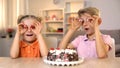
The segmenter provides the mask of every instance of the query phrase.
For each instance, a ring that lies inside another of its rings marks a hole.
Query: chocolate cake
[[[47,58],[47,60],[52,61],[61,62],[65,62],[78,61],[79,58],[78,57],[77,51],[73,49],[63,49],[55,48],[57,49],[51,48],[48,53]]]

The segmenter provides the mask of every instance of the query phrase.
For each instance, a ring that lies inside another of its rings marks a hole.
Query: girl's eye
[[[23,27],[24,29],[28,29],[27,25],[24,25]]]
[[[27,25],[21,24],[20,27],[22,29],[28,29]]]
[[[20,28],[24,28],[24,24],[23,26],[21,23]]]
[[[30,28],[35,29],[35,26],[33,25],[30,26],[32,27]]]
[[[28,29],[27,25],[26,27],[25,25],[24,29]]]

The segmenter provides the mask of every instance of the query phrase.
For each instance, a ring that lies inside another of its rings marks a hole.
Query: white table
[[[82,64],[74,66],[52,66],[44,63],[42,59],[38,58],[24,58],[12,59],[8,57],[0,57],[0,68],[120,68],[120,57],[118,58],[119,57],[112,59],[107,59],[109,58],[105,59],[86,59]]]

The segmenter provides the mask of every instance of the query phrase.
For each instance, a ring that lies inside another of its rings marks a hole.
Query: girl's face
[[[28,42],[32,42],[36,40],[36,36],[32,30],[33,29],[35,29],[35,26],[34,26],[36,22],[36,20],[35,19],[27,18],[29,19],[25,19],[22,21],[23,23],[26,27],[25,26],[26,30],[26,31],[23,35],[23,39]]]
[[[81,19],[83,20],[82,24],[83,22],[83,28],[85,31],[87,35],[91,35],[94,34],[94,23],[93,25],[94,21],[93,23],[93,18],[90,14],[86,13],[85,12],[82,16],[81,14]]]

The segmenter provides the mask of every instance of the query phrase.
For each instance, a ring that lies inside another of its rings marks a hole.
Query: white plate
[[[43,60],[46,64],[58,66],[72,66],[81,64],[84,60],[84,58],[79,58],[79,60],[78,61],[68,62],[59,62],[51,61],[47,60],[47,57],[44,57]]]

